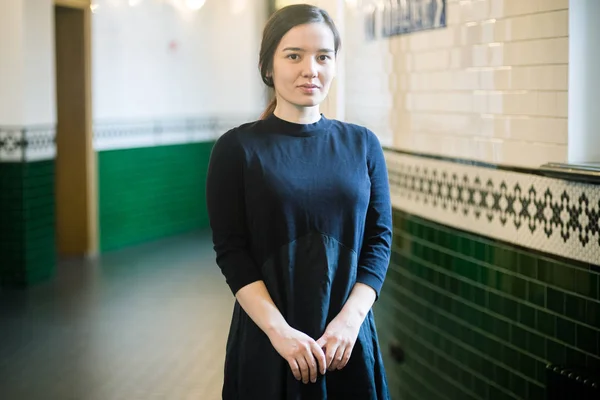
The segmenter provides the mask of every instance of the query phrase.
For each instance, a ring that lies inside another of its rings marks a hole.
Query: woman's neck
[[[276,117],[289,122],[301,124],[311,124],[319,121],[321,117],[320,111],[318,105],[311,107],[301,107],[295,106],[279,99],[278,100],[276,107],[273,113]]]

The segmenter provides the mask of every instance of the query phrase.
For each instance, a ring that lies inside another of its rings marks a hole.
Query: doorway
[[[97,178],[96,157],[93,147],[92,134],[91,96],[90,0],[54,0],[55,29],[55,55],[57,119],[56,138],[55,190],[56,232],[57,251],[60,258],[87,257],[96,255],[98,246],[97,199]]]

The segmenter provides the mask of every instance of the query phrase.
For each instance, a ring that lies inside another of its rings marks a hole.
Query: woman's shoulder
[[[248,133],[255,132],[258,128],[259,123],[260,125],[260,120],[246,122],[231,128],[218,137],[216,141],[216,145],[223,146],[240,146],[241,144],[242,137],[247,136]]]
[[[347,135],[347,134],[354,135],[368,141],[377,140],[377,136],[372,130],[365,126],[360,124],[347,121],[343,121],[332,119],[331,121],[333,126],[337,128],[340,131]]]

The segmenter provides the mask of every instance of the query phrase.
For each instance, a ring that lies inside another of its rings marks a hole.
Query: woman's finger
[[[297,364],[298,363],[300,370],[301,378],[303,382],[303,383],[307,384],[309,380],[309,376],[310,374],[308,365],[303,355],[299,355],[296,359]]]
[[[305,354],[305,359],[309,369],[309,374],[310,382],[315,383],[318,375],[317,363],[314,356],[313,357],[312,353],[309,353]]]
[[[332,342],[333,343],[328,343],[326,347],[326,354],[325,356],[327,369],[331,371],[332,363],[333,363],[336,352],[339,346],[336,343]]]
[[[338,346],[335,351],[335,356],[334,354],[333,359],[329,368],[330,371],[337,369],[339,365],[342,360],[344,352],[344,347],[342,346]]]
[[[300,369],[296,360],[292,358],[293,359],[288,360],[288,362],[290,366],[290,368],[294,376],[297,380],[301,380],[301,378],[302,378]]]
[[[317,342],[313,342],[312,344],[311,342],[311,347],[312,353],[318,364],[320,374],[325,374],[325,373],[327,366],[325,354],[322,349],[318,344]]]
[[[340,370],[344,368],[347,364],[351,356],[351,355],[353,348],[354,347],[348,346],[345,350],[341,361],[339,365],[338,366],[338,370]]]

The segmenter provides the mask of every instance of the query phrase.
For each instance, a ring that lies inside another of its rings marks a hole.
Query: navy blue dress
[[[379,295],[388,267],[391,244],[391,209],[387,171],[382,149],[377,137],[366,128],[325,118],[311,124],[294,124],[272,115],[266,119],[242,125],[229,131],[219,138],[212,151],[207,178],[207,204],[217,262],[232,293],[253,282],[263,280],[274,302],[290,326],[303,332],[316,340],[323,334],[328,323],[340,312],[356,281],[367,284]],[[344,399],[377,400],[390,398],[372,310],[362,325],[349,362],[342,370],[328,371],[314,383],[305,384],[295,379],[287,362],[275,351],[267,336],[235,302],[226,351],[223,393],[224,400],[257,400]]]

